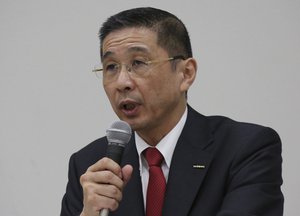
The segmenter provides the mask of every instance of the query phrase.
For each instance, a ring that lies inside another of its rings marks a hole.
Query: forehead
[[[103,41],[102,48],[103,57],[113,54],[120,54],[130,52],[147,52],[151,53],[160,47],[157,44],[157,33],[149,29],[145,28],[125,28],[120,30],[114,31],[110,33],[105,37]]]

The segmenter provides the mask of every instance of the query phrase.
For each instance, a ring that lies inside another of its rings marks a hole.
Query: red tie
[[[162,209],[164,200],[164,196],[166,187],[166,181],[161,168],[161,164],[163,160],[163,157],[159,151],[155,148],[147,148],[143,153],[148,163],[149,167],[149,179],[147,191],[146,204],[146,216],[162,216]]]

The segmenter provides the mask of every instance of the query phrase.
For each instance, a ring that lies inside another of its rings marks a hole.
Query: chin
[[[130,126],[133,131],[137,131],[141,129],[142,127],[142,125],[141,124],[136,122],[135,120],[125,119],[123,120],[126,121]]]
[[[143,130],[148,125],[146,121],[145,123],[145,119],[142,118],[137,116],[133,117],[129,117],[125,115],[119,115],[117,116],[121,119],[120,120],[127,122],[130,126],[132,130],[136,131]]]

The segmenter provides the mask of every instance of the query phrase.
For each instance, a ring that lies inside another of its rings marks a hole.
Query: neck
[[[156,146],[169,132],[173,129],[180,120],[185,111],[186,107],[186,104],[183,106],[168,118],[164,119],[166,120],[162,122],[164,123],[156,127],[151,129],[147,129],[139,131],[136,131],[141,138],[148,144],[152,146]]]

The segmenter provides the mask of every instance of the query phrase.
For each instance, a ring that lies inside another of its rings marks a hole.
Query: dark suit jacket
[[[167,185],[165,201],[163,209],[163,216],[248,216],[252,215],[263,216],[276,216],[283,215],[283,197],[280,187],[282,183],[281,170],[281,141],[276,132],[272,129],[252,124],[236,122],[225,117],[216,116],[206,117],[198,113],[189,107],[187,120],[176,146],[172,160]],[[89,166],[105,156],[107,141],[105,137],[95,141],[71,156],[69,167],[69,179],[66,191],[62,201],[61,216],[79,215],[83,207],[83,195],[79,179]],[[125,148],[121,165],[131,164],[134,169],[132,178],[124,190],[122,200],[117,211],[111,212],[109,216],[144,216],[144,210],[138,156],[133,135],[129,143]]]

